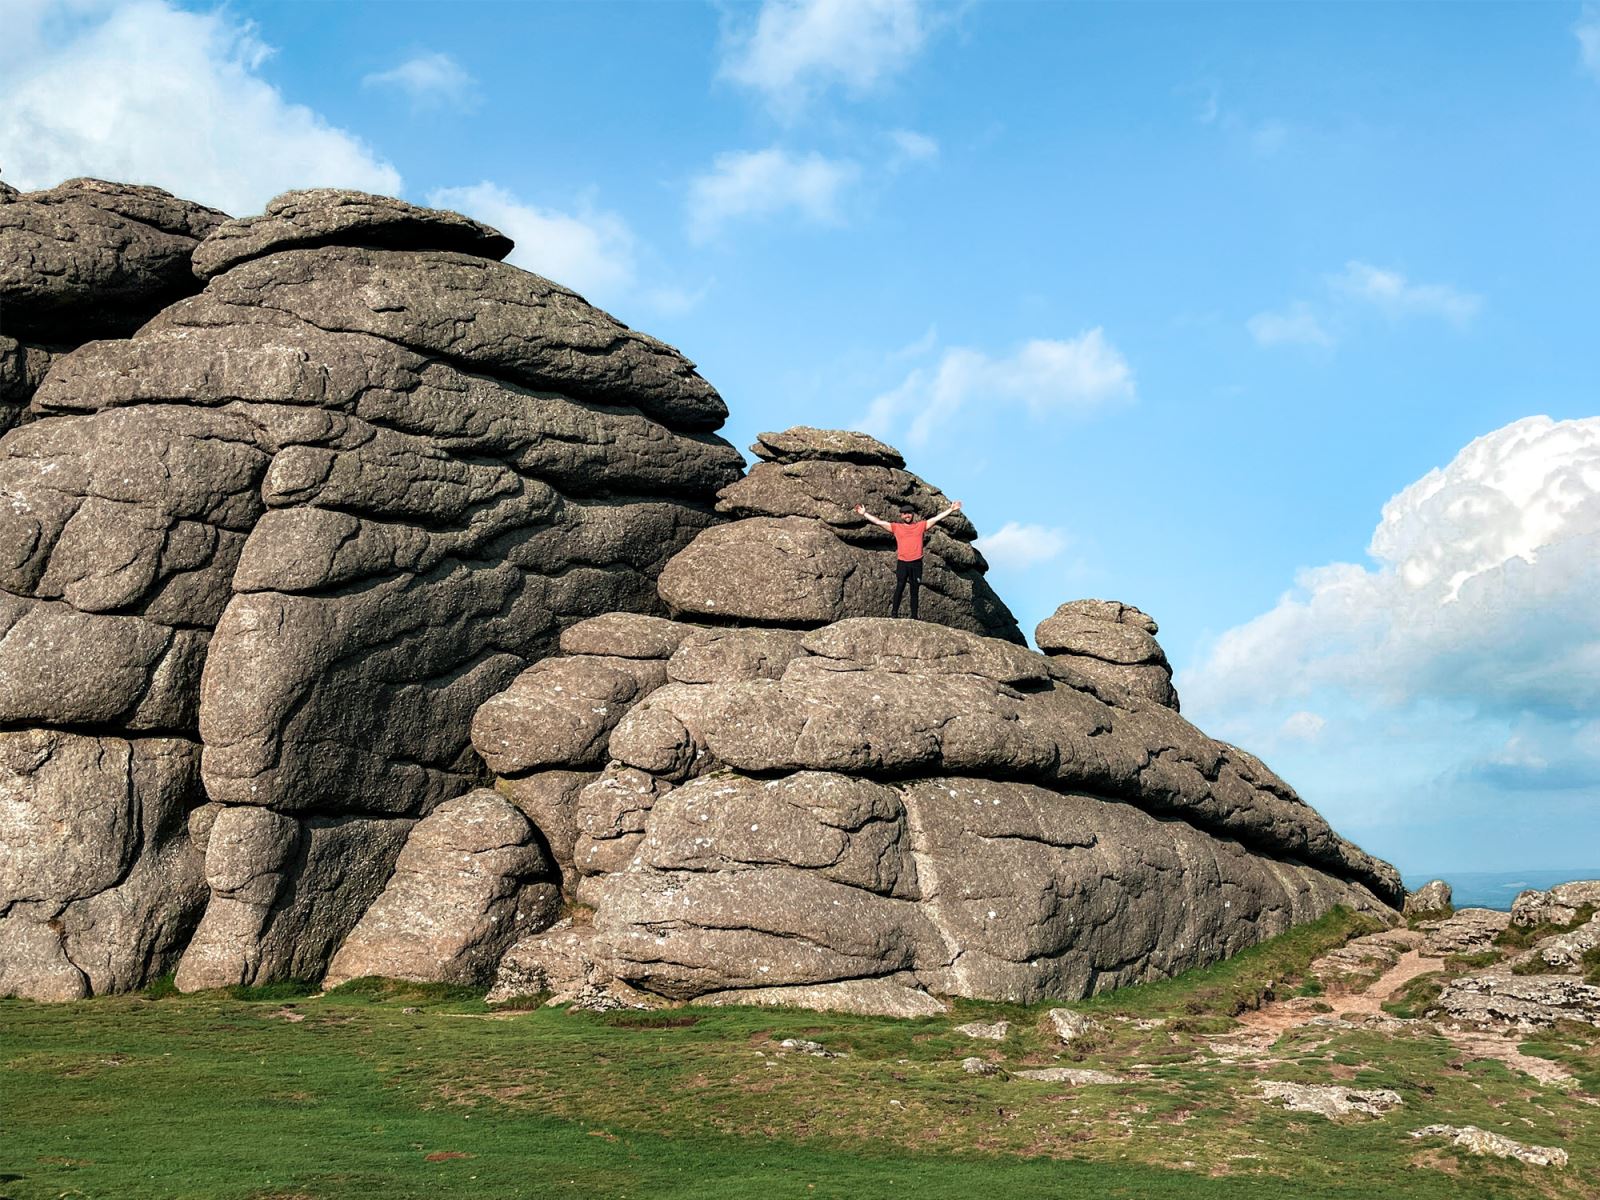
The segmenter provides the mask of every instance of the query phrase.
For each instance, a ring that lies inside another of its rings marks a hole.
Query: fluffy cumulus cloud
[[[973,401],[1018,403],[1037,416],[1058,412],[1082,412],[1135,398],[1136,388],[1132,367],[1098,327],[1066,340],[1038,339],[1029,341],[1011,355],[996,358],[978,349],[959,347],[944,350],[936,365],[914,368],[898,387],[873,399],[862,427],[888,437],[907,419],[907,439],[914,445],[925,444],[936,429]]]
[[[1570,716],[1600,709],[1600,484],[1600,417],[1565,422],[1532,416],[1471,442],[1447,467],[1431,471],[1387,502],[1369,547],[1371,564],[1337,563],[1305,570],[1273,610],[1222,636],[1191,684],[1230,704],[1258,704],[1291,698],[1327,684],[1397,704],[1419,699],[1467,700],[1480,707],[1531,709]]]
[[[737,19],[726,31],[721,76],[758,92],[781,114],[795,115],[820,93],[836,86],[855,96],[866,94],[904,69],[924,47],[934,23],[928,5],[917,0],[765,0],[752,19]]]
[[[588,209],[569,213],[528,204],[495,183],[482,182],[473,186],[439,189],[428,195],[428,205],[459,211],[498,228],[516,243],[507,260],[579,292],[598,303],[612,304],[633,286],[635,279],[635,238],[628,224],[614,213]]]
[[[1364,563],[1333,563],[1305,570],[1272,609],[1219,637],[1197,668],[1179,674],[1186,709],[1205,727],[1267,753],[1318,804],[1364,837],[1408,827],[1385,851],[1428,865],[1436,837],[1462,865],[1475,861],[1515,866],[1494,843],[1508,818],[1595,831],[1600,814],[1600,603],[1600,417],[1561,421],[1531,416],[1474,440],[1449,463],[1407,486],[1385,505]],[[1560,859],[1557,845],[1519,849]]]
[[[259,73],[270,52],[249,26],[225,10],[187,12],[161,0],[117,4],[71,1],[57,4],[7,4],[0,57],[0,160],[9,182],[24,189],[48,186],[72,176],[85,175],[156,184],[181,195],[237,213],[257,212],[271,195],[301,185],[345,186],[393,194],[402,188],[398,173],[355,136],[330,124],[306,106],[291,103]]]
[[[791,214],[811,224],[828,225],[841,222],[841,195],[859,179],[859,166],[851,160],[831,159],[815,152],[799,155],[775,146],[757,151],[740,151],[718,154],[709,170],[691,180],[687,204],[688,229],[691,239],[702,244],[713,239],[732,222]]]
[[[981,537],[975,543],[993,567],[1004,570],[1024,570],[1059,557],[1067,545],[1067,538],[1063,531],[1054,527],[1008,521],[992,534]]]
[[[438,107],[470,108],[476,101],[475,80],[451,55],[441,52],[425,52],[416,54],[388,70],[369,74],[363,78],[363,85],[370,88],[393,90],[405,95],[419,108]]]

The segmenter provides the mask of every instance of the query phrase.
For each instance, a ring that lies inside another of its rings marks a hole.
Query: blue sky
[[[1027,626],[1080,595],[1126,599],[1157,617],[1191,718],[1260,752],[1349,835],[1408,870],[1600,866],[1600,339],[1595,332],[1600,200],[1600,10],[1577,4],[930,5],[906,0],[774,0],[758,4],[280,4],[0,0],[9,36],[0,53],[0,169],[18,186],[45,186],[73,173],[142,179],[243,214],[286,187],[342,183],[458,207],[501,225],[520,242],[515,262],[554,277],[690,354],[730,402],[734,441],[795,423],[869,427],[903,448],[918,472],[961,499],[989,542],[996,584]]]

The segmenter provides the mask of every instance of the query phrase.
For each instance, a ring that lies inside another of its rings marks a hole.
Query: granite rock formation
[[[782,433],[762,434],[752,450],[760,461],[742,478],[719,492],[717,511],[735,520],[703,531],[663,572],[659,591],[674,615],[690,619],[773,627],[814,628],[843,616],[887,612],[894,584],[893,572],[884,568],[884,550],[894,545],[888,535],[853,512],[858,503],[882,519],[907,510],[928,518],[950,505],[946,496],[906,469],[900,452],[864,434],[796,427]],[[922,619],[1021,643],[1015,619],[984,578],[988,565],[973,544],[978,532],[960,512],[928,531],[921,603]]]
[[[1478,923],[1491,932],[1473,942],[1457,937],[1444,942],[1444,950],[1455,953],[1476,953],[1491,947],[1508,928],[1524,933],[1531,930],[1540,934],[1531,946],[1482,970],[1448,979],[1438,999],[1439,1013],[1455,1021],[1498,1028],[1529,1030],[1567,1022],[1600,1026],[1600,981],[1592,971],[1593,957],[1600,945],[1600,880],[1568,882],[1547,890],[1525,890],[1516,897],[1510,914],[1468,909],[1460,911],[1429,938],[1434,942],[1470,914],[1479,914]]]
[[[937,512],[949,502],[892,448],[863,434],[801,427],[759,436],[752,470],[717,433],[727,408],[686,358],[547,280],[503,263],[510,240],[468,217],[333,189],[290,193],[239,221],[147,188],[77,181],[46,193],[0,195],[1,402],[27,406],[0,446],[0,992],[55,1000],[138,987],[175,966],[180,989],[378,974],[554,993],[597,1007],[688,999],[927,1014],[947,995],[1027,1000],[1077,996],[1213,961],[1341,903],[1387,915],[1404,895],[1394,871],[1345,841],[1262,763],[1180,718],[1153,620],[1117,602],[1076,601],[1042,624],[1036,654],[989,583],[972,522],[959,514],[930,533],[921,622],[888,620],[893,542],[852,510]]]
[[[1172,669],[1154,635],[1160,630],[1155,621],[1135,607],[1114,601],[1076,600],[1062,605],[1036,627],[1035,640],[1041,652],[1071,663],[1079,672],[1101,685],[1114,688],[1178,711],[1180,706],[1172,681]]]
[[[53,358],[94,338],[127,335],[166,305],[199,289],[191,270],[191,254],[201,240],[226,219],[225,214],[175,197],[157,188],[76,178],[48,190],[23,193],[0,187],[0,433],[19,420]]]
[[[664,611],[654,585],[663,562],[716,520],[714,494],[741,474],[741,456],[713,432],[727,413],[718,395],[676,351],[619,323],[564,288],[499,261],[510,241],[477,222],[376,197],[322,190],[281,196],[263,216],[233,222],[151,190],[77,183],[3,204],[6,313],[32,312],[24,331],[42,338],[132,332],[57,356],[29,401],[28,420],[0,443],[0,719],[9,801],[44,821],[62,786],[35,743],[106,764],[80,798],[133,866],[149,858],[173,879],[161,896],[118,899],[162,908],[147,947],[129,938],[114,969],[89,971],[70,936],[51,950],[90,977],[88,984],[35,985],[30,979],[71,975],[38,950],[97,883],[119,898],[144,875],[21,866],[19,901],[2,910],[8,989],[33,994],[139,985],[189,940],[179,986],[197,987],[317,974],[384,885],[414,822],[485,778],[467,735],[473,711],[553,647],[562,626],[607,610]],[[19,268],[21,237],[35,260],[64,278],[54,291]],[[38,853],[104,859],[111,851],[58,847]],[[184,815],[210,801],[194,837],[184,833]],[[157,765],[117,773],[113,760]]]
[[[1385,914],[1404,896],[1395,872],[1344,841],[1252,756],[1206,738],[1169,708],[1004,640],[921,621],[850,617],[810,631],[706,626],[610,616],[573,626],[562,638],[565,657],[542,662],[480,710],[473,736],[507,796],[547,832],[572,898],[593,912],[587,928],[530,937],[507,956],[518,975],[593,993],[599,973],[630,995],[718,1003],[782,1002],[894,1012],[924,1011],[935,995],[1030,1001],[1047,996],[1075,997],[1212,961],[1340,904]]]

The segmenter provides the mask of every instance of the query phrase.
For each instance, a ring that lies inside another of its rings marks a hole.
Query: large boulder
[[[553,870],[530,823],[517,809],[492,791],[480,790],[442,804],[410,830],[387,886],[345,939],[330,965],[323,984],[329,987],[364,975],[461,984],[487,983],[504,952],[523,932],[549,927],[559,909],[560,897]]]
[[[200,854],[186,835],[185,818],[199,796],[198,747],[183,739],[114,737],[36,729],[0,733],[0,994],[56,1001],[134,988],[172,968],[200,916],[206,897]]]
[[[1065,602],[1036,627],[1035,641],[1041,651],[1072,665],[1086,677],[1103,686],[1117,689],[1178,711],[1180,705],[1172,681],[1172,668],[1154,635],[1159,631],[1156,622],[1137,608],[1115,601],[1091,600]]]
[[[666,611],[655,584],[663,563],[719,518],[711,508],[717,491],[740,476],[741,456],[713,432],[727,413],[719,396],[674,349],[624,326],[563,287],[499,261],[511,243],[481,223],[375,196],[326,190],[289,194],[241,222],[134,189],[145,234],[83,270],[79,295],[99,298],[95,329],[137,333],[56,355],[29,402],[29,421],[0,440],[0,725],[183,740],[204,784],[186,802],[263,808],[264,816],[217,814],[224,837],[206,856],[214,900],[178,979],[183,988],[317,974],[387,880],[410,823],[485,779],[468,734],[474,712],[555,647],[563,628],[599,613]],[[27,197],[0,205],[0,216],[29,202],[15,229],[54,231],[65,246],[85,203]],[[28,332],[64,338],[67,301],[5,277],[37,315]],[[87,240],[133,202],[92,190]],[[203,292],[133,316],[131,296],[154,297],[156,276],[182,294],[197,288]],[[0,348],[9,378],[36,371],[23,349]],[[264,855],[252,883],[240,876],[242,844]],[[332,893],[301,888],[300,877],[327,878]],[[106,283],[116,269],[135,283]]]

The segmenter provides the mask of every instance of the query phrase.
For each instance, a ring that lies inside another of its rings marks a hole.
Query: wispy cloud
[[[1286,739],[1304,741],[1315,741],[1327,726],[1327,720],[1317,713],[1305,710],[1299,710],[1289,715],[1283,722],[1279,729],[1280,735]]]
[[[841,195],[859,179],[860,168],[853,160],[829,158],[817,153],[797,155],[775,146],[763,150],[727,152],[716,156],[710,170],[690,180],[686,217],[691,240],[702,243],[713,239],[732,221],[766,218],[789,212],[810,224],[829,225],[841,222]]]
[[[894,167],[937,159],[940,152],[939,143],[932,137],[916,131],[901,129],[889,131],[888,137],[893,147],[890,165]]]
[[[1298,345],[1332,347],[1336,340],[1306,303],[1298,302],[1281,311],[1264,311],[1253,316],[1245,323],[1251,335],[1261,346]]]
[[[1600,79],[1600,4],[1584,4],[1580,17],[1573,30],[1579,45],[1580,61],[1585,70]]]
[[[995,533],[978,538],[975,544],[993,567],[1001,569],[1024,570],[1057,557],[1067,548],[1068,536],[1059,528],[1011,521],[1001,526]]]
[[[961,347],[946,349],[935,366],[913,369],[898,387],[873,399],[862,424],[870,431],[887,435],[908,417],[907,437],[913,445],[925,444],[938,426],[952,418],[972,400],[1020,403],[1037,416],[1058,412],[1081,412],[1136,398],[1134,372],[1126,360],[1098,326],[1072,339],[1033,339],[1008,356],[997,358],[977,349]]]
[[[933,27],[930,7],[918,0],[764,0],[753,21],[739,21],[726,29],[720,75],[762,94],[775,113],[795,117],[819,94],[836,86],[855,96],[867,94],[904,69],[923,48]]]
[[[257,212],[272,195],[301,186],[341,186],[391,194],[401,190],[400,174],[359,139],[303,105],[290,103],[258,73],[271,52],[252,24],[238,20],[225,8],[193,13],[160,0],[143,0],[121,6],[62,5],[50,11],[82,18],[61,23],[20,20],[21,43],[31,47],[25,57],[13,60],[10,46],[0,49],[0,138],[8,182],[25,189],[48,186],[75,175],[87,175],[157,184],[178,194],[240,214]]]
[[[363,86],[395,89],[406,95],[415,107],[449,107],[468,109],[476,104],[476,81],[451,55],[442,52],[418,53],[387,71],[368,74],[363,79]]]
[[[1399,272],[1352,260],[1329,282],[1336,292],[1351,299],[1370,304],[1392,320],[1415,316],[1440,318],[1458,325],[1467,324],[1482,309],[1482,297],[1445,284],[1415,284]]]
[[[1332,347],[1361,320],[1363,312],[1375,312],[1394,324],[1409,319],[1441,320],[1460,329],[1470,324],[1484,307],[1484,297],[1448,284],[1412,282],[1403,272],[1352,259],[1340,271],[1326,276],[1324,298],[1315,304],[1299,299],[1282,308],[1257,313],[1245,322],[1247,330],[1258,344],[1265,347],[1286,346]]]

